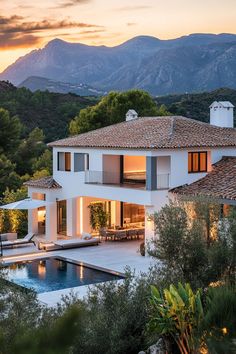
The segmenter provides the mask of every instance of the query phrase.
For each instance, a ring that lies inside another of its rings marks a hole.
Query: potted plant
[[[91,204],[88,206],[90,210],[90,223],[92,230],[98,231],[101,229],[106,227],[109,216],[109,215],[104,209],[102,203],[93,203],[95,204]]]

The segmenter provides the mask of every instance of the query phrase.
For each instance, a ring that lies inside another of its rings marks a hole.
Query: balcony
[[[85,183],[87,184],[104,185],[118,187],[128,188],[141,189],[146,190],[146,183],[144,175],[135,174],[135,178],[124,179],[124,183],[120,183],[120,175],[114,172],[100,171],[96,171],[87,170],[85,173]],[[151,190],[162,190],[169,189],[169,174],[157,174],[156,186],[157,187]]]

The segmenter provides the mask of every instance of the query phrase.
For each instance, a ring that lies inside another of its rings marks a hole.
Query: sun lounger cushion
[[[90,233],[82,232],[82,239],[84,240],[88,240],[92,239],[92,235]]]
[[[99,239],[97,238],[93,238],[89,240],[77,239],[59,240],[54,242],[54,244],[61,247],[62,248],[67,248],[80,247],[92,245],[95,245],[99,243]]]

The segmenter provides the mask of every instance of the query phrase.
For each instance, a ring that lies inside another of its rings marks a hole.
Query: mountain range
[[[97,88],[98,91],[123,90],[134,88],[144,89],[154,95],[160,95],[178,93],[208,91],[223,87],[236,88],[236,34],[193,34],[170,40],[161,40],[157,38],[148,36],[139,36],[129,40],[120,45],[112,47],[100,46],[90,46],[78,43],[71,43],[56,39],[49,42],[44,48],[35,50],[19,59],[0,74],[0,80],[8,80],[17,86],[31,76],[35,76],[68,83],[75,85],[83,84]]]

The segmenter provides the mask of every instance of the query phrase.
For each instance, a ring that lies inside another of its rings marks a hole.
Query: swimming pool
[[[115,273],[112,273],[95,269],[77,262],[70,261],[62,258],[58,258],[50,257],[51,258],[38,259],[14,263],[4,267],[5,271],[6,279],[11,282],[25,288],[34,290],[37,293],[41,293],[70,288],[102,282],[123,279],[124,277]]]

